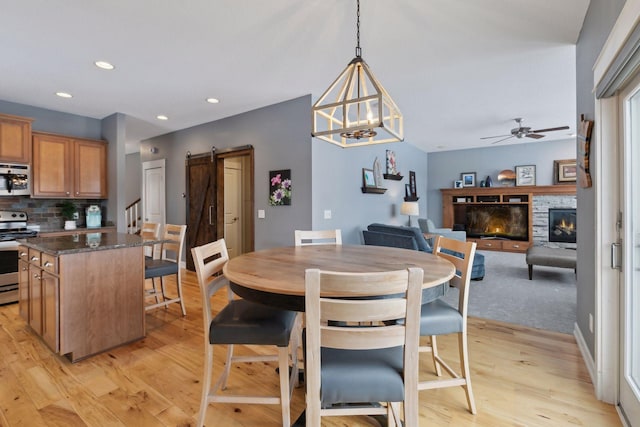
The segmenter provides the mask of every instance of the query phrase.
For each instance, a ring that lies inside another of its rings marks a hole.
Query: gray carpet
[[[529,282],[525,254],[490,251],[481,251],[485,256],[485,278],[481,281],[471,281],[468,316],[498,320],[536,328],[572,334],[576,317],[576,279],[573,270],[564,268],[543,267],[533,266],[533,280]],[[450,290],[444,298],[449,304],[457,304],[458,293],[455,287]]]

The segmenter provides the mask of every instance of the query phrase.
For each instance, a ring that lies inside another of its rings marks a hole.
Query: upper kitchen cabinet
[[[32,196],[42,198],[66,198],[103,199],[107,198],[107,144],[103,141],[90,140],[58,135],[33,132],[33,192]]]
[[[0,162],[17,163],[23,163],[27,164],[31,163],[31,124],[33,119],[21,117],[0,114]]]

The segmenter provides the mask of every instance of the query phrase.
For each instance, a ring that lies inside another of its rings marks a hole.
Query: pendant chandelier
[[[403,141],[403,117],[397,106],[384,88],[375,77],[361,55],[360,40],[360,1],[357,0],[357,43],[355,51],[356,55],[342,72],[312,107],[312,136],[345,148],[367,145]]]

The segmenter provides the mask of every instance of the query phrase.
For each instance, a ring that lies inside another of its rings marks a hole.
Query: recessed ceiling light
[[[109,70],[113,70],[115,67],[111,63],[104,61],[95,61],[94,64],[98,67],[102,69]]]
[[[56,95],[63,98],[72,98],[72,95],[68,93],[64,92],[56,92]]]
[[[164,115],[159,115],[155,117],[159,120],[168,120],[168,117]]]
[[[217,98],[215,98],[209,97],[211,98],[207,98],[206,101],[207,102],[212,104],[216,104],[220,102]]]

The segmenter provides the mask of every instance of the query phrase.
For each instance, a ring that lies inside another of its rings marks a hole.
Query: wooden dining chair
[[[294,330],[299,328],[298,313],[279,309],[241,299],[234,299],[227,279],[222,274],[222,269],[229,258],[224,238],[216,241],[191,249],[203,301],[203,310],[205,347],[204,376],[202,383],[202,394],[197,426],[203,426],[209,402],[264,404],[280,404],[282,413],[282,426],[290,426],[290,403],[293,387],[297,385],[298,371],[297,358],[291,357],[293,369],[289,370],[290,349],[296,349],[298,344],[295,340],[298,335]],[[247,363],[277,361],[280,381],[280,396],[231,395],[221,393],[226,387],[232,363],[241,362]],[[277,354],[254,356],[234,356],[233,352],[235,344],[242,345],[260,345],[277,347]],[[212,383],[214,345],[227,345],[227,353],[224,370],[212,387]],[[227,305],[213,317],[211,298],[222,289],[227,289]]]
[[[402,425],[400,413],[403,412],[404,426],[418,426],[418,369],[419,323],[423,269],[411,268],[405,270],[369,273],[350,273],[322,271],[317,269],[306,269],[305,282],[306,345],[306,426],[320,427],[322,416],[340,415],[388,415],[388,425]],[[330,299],[321,297],[323,292],[333,295]],[[371,326],[352,326],[362,322]],[[370,402],[385,402],[385,407]]]
[[[331,244],[342,245],[341,229],[336,229],[334,230],[295,230],[295,246],[319,245],[322,244]]]
[[[436,236],[433,253],[453,263],[457,272],[450,281],[450,285],[456,287],[459,291],[458,307],[453,307],[441,299],[437,299],[423,305],[421,309],[420,330],[420,336],[430,336],[430,345],[420,345],[420,352],[431,352],[437,377],[442,375],[441,367],[445,369],[452,378],[422,381],[418,385],[419,390],[423,390],[456,386],[462,386],[466,393],[466,397],[470,412],[476,415],[476,408],[471,383],[469,364],[467,336],[467,313],[470,277],[476,250],[476,242],[464,242],[440,236]],[[460,373],[457,372],[440,357],[437,346],[436,336],[454,333],[458,335]]]
[[[144,222],[141,227],[139,234],[143,239],[152,239],[157,240],[160,236],[160,232],[161,224],[152,222]],[[156,250],[156,245],[147,245],[144,247],[145,257],[155,258],[157,257]]]
[[[187,315],[182,293],[181,266],[183,245],[187,226],[183,225],[166,224],[164,228],[164,232],[162,237],[163,241],[160,245],[158,259],[149,258],[145,258],[145,279],[151,279],[153,287],[151,291],[146,292],[145,297],[158,297],[155,303],[146,305],[145,310],[151,310],[158,307],[166,307],[170,304],[175,303],[180,303],[183,316]],[[176,278],[176,290],[177,294],[170,298],[166,292],[165,277],[174,275]],[[156,289],[155,279],[160,278],[160,289]]]

